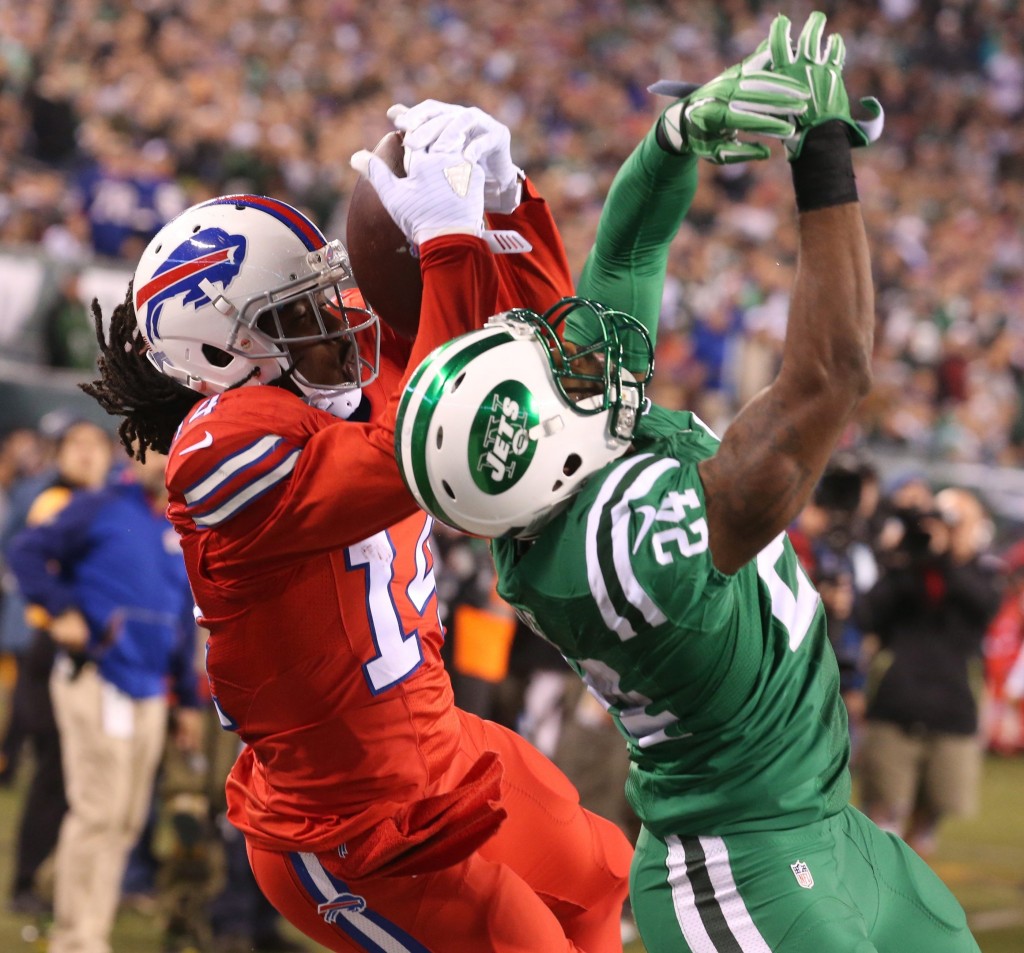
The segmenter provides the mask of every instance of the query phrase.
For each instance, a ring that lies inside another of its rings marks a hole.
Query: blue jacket
[[[7,515],[0,530],[0,552],[5,567],[9,566],[9,543],[25,526],[33,502],[44,491],[57,484],[58,476],[55,468],[37,476],[23,479],[14,484],[9,495]],[[26,650],[31,640],[31,629],[25,617],[27,605],[16,582],[5,569],[3,584],[3,595],[0,604],[0,646],[2,650],[20,654]]]
[[[98,664],[100,676],[137,700],[165,694],[169,677],[181,705],[197,705],[193,601],[177,536],[164,516],[154,510],[144,490],[126,473],[121,480],[95,492],[79,492],[51,523],[25,529],[12,539],[8,553],[9,564],[27,601],[41,605],[53,617],[73,607],[82,613],[91,629],[87,655]]]

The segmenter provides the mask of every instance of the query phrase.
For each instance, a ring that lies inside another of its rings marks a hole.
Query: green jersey
[[[499,580],[498,591],[533,629],[558,648],[608,710],[627,741],[632,761],[626,794],[639,819],[655,834],[716,834],[788,828],[833,815],[849,803],[847,716],[838,692],[838,667],[827,638],[823,609],[785,534],[780,534],[753,561],[731,576],[714,568],[709,551],[704,495],[696,464],[716,451],[718,440],[694,414],[652,407],[641,420],[634,443],[637,451],[599,470],[535,541],[495,540],[492,545]]]

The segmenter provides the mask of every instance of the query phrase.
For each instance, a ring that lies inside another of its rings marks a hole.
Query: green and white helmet
[[[477,536],[530,538],[568,502],[588,477],[629,449],[653,366],[653,349],[646,329],[636,319],[583,299],[565,298],[542,316],[523,309],[492,316],[484,327],[461,336],[436,349],[416,369],[400,400],[396,431],[396,456],[407,487],[424,510],[452,527]],[[589,346],[566,348],[557,329],[567,320],[579,339],[579,328],[585,328]],[[623,367],[623,355],[631,355],[632,368]]]

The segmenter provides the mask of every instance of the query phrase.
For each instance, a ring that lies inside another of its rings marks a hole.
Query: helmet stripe
[[[229,205],[240,205],[259,209],[275,217],[289,228],[305,245],[308,251],[314,251],[324,247],[327,243],[326,237],[312,222],[293,207],[279,200],[264,196],[245,194],[238,194],[216,198],[205,204],[210,205],[222,204]]]
[[[137,290],[135,306],[140,309],[155,295],[186,277],[209,268],[214,265],[231,258],[236,250],[237,246],[227,248],[221,248],[199,258],[179,264],[163,272],[159,272],[152,279]]]
[[[443,345],[424,361],[413,375],[402,396],[396,420],[396,458],[401,473],[410,491],[425,510],[445,522],[454,525],[434,491],[428,473],[427,456],[424,445],[436,405],[449,381],[455,377],[470,360],[509,339],[509,333],[503,328],[493,328],[489,334],[482,331],[472,332]]]

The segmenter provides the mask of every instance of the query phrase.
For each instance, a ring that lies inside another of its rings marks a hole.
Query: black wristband
[[[858,201],[858,197],[852,162],[851,147],[845,123],[841,120],[832,120],[810,129],[805,137],[799,157],[790,162],[798,210],[802,212]]]
[[[680,121],[679,131],[682,142],[680,146],[674,146],[671,142],[664,128],[665,118],[663,113],[656,123],[655,132],[655,138],[658,146],[664,151],[672,155],[679,155],[688,152],[688,138],[685,123]],[[682,114],[680,111],[680,120],[682,120]]]

